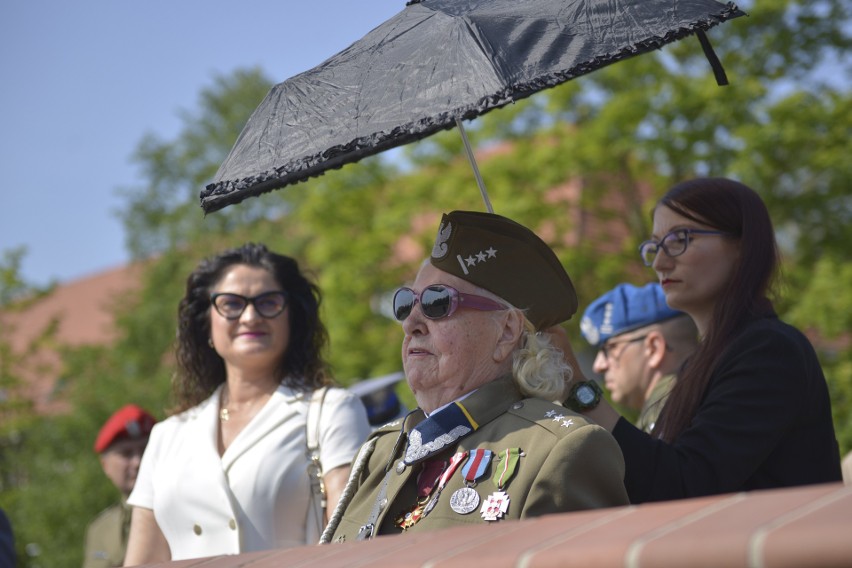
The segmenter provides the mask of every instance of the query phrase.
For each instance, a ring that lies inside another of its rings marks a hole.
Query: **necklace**
[[[235,413],[245,413],[245,411],[251,411],[249,418],[250,420],[257,412],[257,411],[262,405],[258,406],[258,400],[256,400],[245,403],[241,406],[234,408]],[[227,406],[229,403],[227,392],[223,396],[221,402],[221,407],[219,413],[220,422],[228,422],[231,417],[231,412]],[[268,397],[263,397],[262,403],[265,403],[268,399]]]

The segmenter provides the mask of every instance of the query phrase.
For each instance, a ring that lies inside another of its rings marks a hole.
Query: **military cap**
[[[98,433],[93,449],[98,453],[104,452],[112,443],[124,438],[138,439],[149,435],[156,421],[154,417],[139,406],[132,404],[128,404],[118,410],[107,420]]]
[[[640,288],[630,284],[620,284],[595,300],[587,307],[580,324],[581,334],[594,347],[612,337],[684,314],[667,306],[662,287],[657,283],[650,283]]]
[[[539,331],[567,320],[576,312],[578,303],[572,282],[553,250],[531,230],[512,220],[492,213],[461,211],[454,211],[443,215],[430,262],[436,267],[495,294],[518,308],[526,310],[526,315]]]

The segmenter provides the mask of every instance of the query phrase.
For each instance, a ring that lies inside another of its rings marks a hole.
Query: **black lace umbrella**
[[[735,5],[706,0],[425,0],[409,2],[404,10],[322,64],[274,86],[251,117],[212,182],[201,193],[202,208],[209,212],[387,150],[422,138],[518,100],[623,59],[656,49],[692,34],[697,34],[720,84],[725,84],[724,73],[703,32],[726,20],[743,15]]]

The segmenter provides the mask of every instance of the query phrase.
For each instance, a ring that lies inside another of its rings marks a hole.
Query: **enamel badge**
[[[496,491],[490,495],[483,503],[480,511],[482,518],[486,521],[494,521],[498,520],[504,516],[508,509],[510,500],[508,494],[502,491]]]

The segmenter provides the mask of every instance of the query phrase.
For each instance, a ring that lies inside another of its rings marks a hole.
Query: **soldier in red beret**
[[[116,411],[106,422],[99,432],[93,448],[99,455],[101,464],[106,475],[122,495],[121,500],[103,511],[98,516],[89,526],[87,531],[84,568],[98,568],[122,566],[126,549],[131,513],[131,508],[126,504],[126,500],[134,487],[142,455],[148,442],[149,435],[156,421],[152,415],[138,406],[129,404]]]

